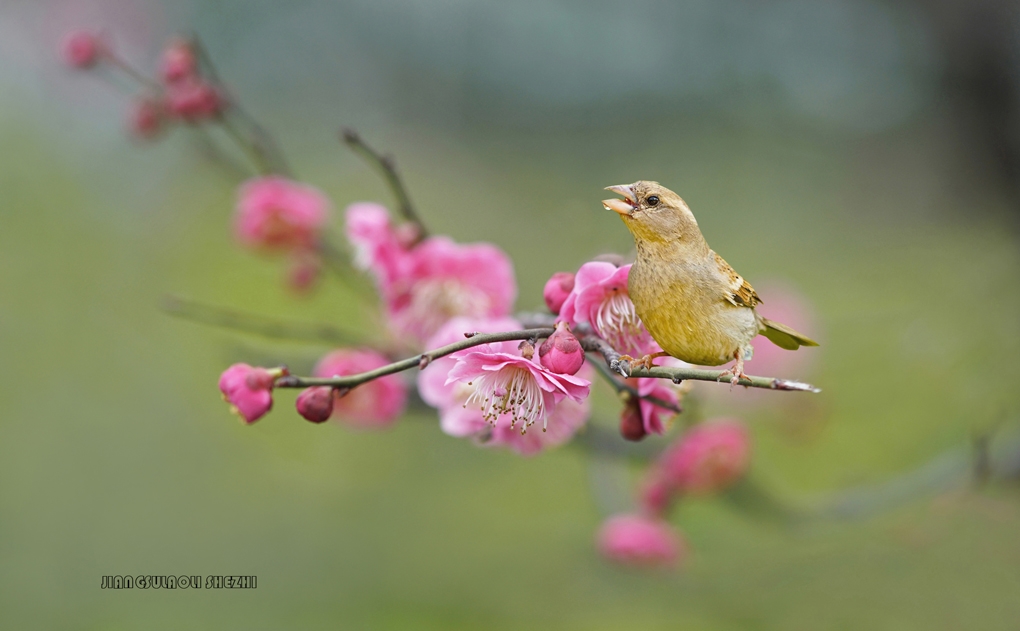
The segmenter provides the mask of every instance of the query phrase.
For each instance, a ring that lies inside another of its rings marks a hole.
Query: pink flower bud
[[[166,83],[174,83],[194,76],[197,69],[197,63],[194,50],[188,41],[180,39],[174,39],[163,51],[160,61],[160,75]]]
[[[188,78],[172,84],[167,88],[167,107],[172,114],[189,123],[194,123],[213,118],[221,114],[225,106],[225,102],[221,94],[212,84],[197,78]]]
[[[306,388],[297,398],[296,407],[301,416],[314,423],[322,423],[329,419],[333,411],[334,403],[333,388],[326,386]]]
[[[65,37],[62,47],[62,55],[65,62],[70,66],[77,69],[86,69],[92,67],[97,61],[102,51],[102,45],[98,36],[88,31],[78,30],[70,33]]]
[[[557,322],[555,332],[543,342],[539,350],[539,355],[543,366],[555,373],[572,375],[576,374],[583,364],[585,359],[585,354],[578,340],[571,332],[566,322]]]
[[[744,475],[748,467],[750,458],[750,441],[744,425],[734,420],[718,420],[700,424],[691,429],[663,453],[659,462],[665,478],[673,487],[682,492],[702,494],[723,490]]]
[[[231,404],[232,411],[240,416],[246,423],[251,424],[266,414],[272,407],[272,388],[276,378],[287,373],[285,369],[273,369],[257,368],[241,362],[231,366],[222,373],[219,384],[224,400]]]
[[[143,139],[150,139],[156,136],[162,130],[165,114],[162,104],[155,99],[144,97],[134,101],[130,114],[129,123],[130,132],[136,137]]]
[[[602,526],[597,536],[598,548],[602,555],[612,561],[628,565],[651,567],[675,567],[682,559],[687,549],[679,535],[669,524],[661,520],[635,515],[621,514],[609,518]]]
[[[543,296],[546,303],[551,312],[558,315],[564,302],[574,287],[575,275],[569,272],[556,272],[547,282],[543,290]]]
[[[637,404],[631,405],[631,404],[626,405],[621,413],[620,424],[620,432],[622,437],[627,440],[636,442],[644,439],[648,433],[645,428],[640,409]]]

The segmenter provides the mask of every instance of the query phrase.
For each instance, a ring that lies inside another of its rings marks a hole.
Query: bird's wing
[[[749,283],[745,280],[717,253],[713,252],[714,257],[720,272],[726,281],[726,287],[724,296],[725,300],[736,306],[748,307],[752,308],[763,302]]]

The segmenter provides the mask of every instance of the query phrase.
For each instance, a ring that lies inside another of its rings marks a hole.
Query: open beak
[[[610,199],[601,201],[605,208],[613,211],[625,216],[629,216],[636,206],[636,202],[634,194],[630,186],[624,185],[616,185],[605,188],[624,197],[624,199]]]

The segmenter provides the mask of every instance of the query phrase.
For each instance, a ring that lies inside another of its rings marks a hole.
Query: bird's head
[[[605,189],[621,195],[624,199],[609,199],[602,202],[605,207],[618,213],[635,238],[636,242],[668,242],[701,240],[701,234],[694,217],[684,200],[674,192],[653,181],[639,181],[632,184],[611,186]]]

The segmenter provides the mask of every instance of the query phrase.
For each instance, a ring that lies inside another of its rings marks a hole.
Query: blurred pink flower
[[[65,63],[70,66],[77,69],[86,69],[95,65],[103,51],[103,45],[98,35],[89,31],[77,30],[66,34],[62,44],[62,56]]]
[[[165,111],[161,102],[150,97],[142,97],[135,100],[132,104],[129,119],[129,130],[135,138],[152,139],[162,131],[165,118]]]
[[[639,493],[639,501],[643,510],[648,514],[656,516],[663,516],[669,510],[675,495],[675,491],[671,484],[661,475],[661,470],[657,467],[651,467],[648,472],[641,486]]]
[[[631,265],[626,265],[618,268],[611,263],[594,261],[583,264],[575,276],[573,289],[564,302],[558,315],[573,326],[579,323],[588,323],[598,335],[607,341],[619,352],[638,358],[647,353],[654,353],[660,350],[638,317],[628,292],[627,283]]]
[[[498,418],[504,415],[510,415],[510,429],[517,429],[523,433],[534,423],[542,421],[543,429],[547,429],[548,421],[547,411],[556,403],[568,397],[578,402],[583,401],[589,395],[590,381],[575,376],[553,373],[533,360],[485,344],[450,356],[458,361],[448,375],[447,384],[462,382],[474,387],[473,391],[465,402],[467,406],[480,405],[483,418],[495,427]]]
[[[197,123],[215,118],[222,113],[226,105],[224,97],[215,86],[197,77],[189,77],[168,85],[166,92],[166,100],[168,112],[188,123]]]
[[[819,327],[815,313],[808,298],[789,284],[781,281],[766,281],[755,285],[764,302],[755,309],[762,316],[784,324],[817,340]],[[754,340],[754,349],[753,358],[746,369],[751,374],[793,378],[803,378],[810,370],[818,359],[821,348],[802,347],[796,351],[789,351],[782,349],[760,336]]]
[[[574,287],[575,279],[575,274],[568,272],[555,272],[546,283],[543,290],[543,297],[546,304],[550,311],[554,314],[559,314],[563,304]]]
[[[553,372],[572,375],[578,373],[585,360],[585,353],[576,337],[569,331],[569,325],[565,322],[561,321],[556,324],[556,331],[542,343],[539,350],[542,365]]]
[[[664,521],[638,515],[620,514],[611,517],[604,522],[597,535],[597,545],[602,555],[612,561],[626,565],[652,567],[675,567],[679,564],[686,552],[685,545],[679,535],[669,524]]]
[[[706,494],[725,489],[745,474],[749,465],[750,455],[750,441],[746,428],[738,421],[730,419],[720,419],[699,424],[689,430],[660,456],[657,465],[664,480],[681,493]]]
[[[189,42],[183,39],[178,38],[171,41],[162,52],[160,60],[160,75],[165,83],[175,83],[184,79],[192,78],[197,70],[197,60],[193,48]]]
[[[638,398],[631,402],[637,406],[645,431],[650,434],[664,434],[667,428],[667,421],[676,414],[668,409],[644,399]],[[679,405],[680,399],[678,388],[667,379],[651,378],[634,378],[626,381],[636,387],[640,396],[650,396],[674,405]],[[659,363],[665,366],[665,361]]]
[[[443,236],[431,237],[415,244],[416,234],[401,227],[394,228],[385,209],[375,204],[359,203],[347,208],[347,234],[356,251],[356,263],[373,274],[385,305],[391,330],[400,339],[409,339],[419,346],[451,318],[458,316],[477,318],[496,318],[508,315],[516,295],[516,285],[511,260],[498,248],[488,243],[458,244]]]
[[[231,411],[237,414],[248,424],[253,423],[266,414],[272,407],[272,390],[275,379],[286,372],[281,369],[270,370],[251,366],[244,363],[236,363],[224,371],[220,377],[219,384],[224,400],[231,404]]]
[[[390,426],[402,415],[406,407],[408,392],[407,386],[399,374],[391,374],[365,383],[347,391],[334,393],[333,417],[353,427],[369,429],[382,429]],[[390,363],[388,358],[371,349],[341,349],[329,353],[320,360],[312,372],[315,377],[324,377],[346,376],[374,370]]]
[[[285,276],[285,286],[297,295],[305,295],[314,287],[319,278],[322,271],[322,264],[321,259],[309,250],[298,250],[292,256]]]
[[[235,235],[244,245],[269,250],[294,250],[311,249],[317,241],[319,233],[327,220],[330,207],[329,201],[318,189],[278,176],[266,176],[246,181],[239,189],[235,220]]]

